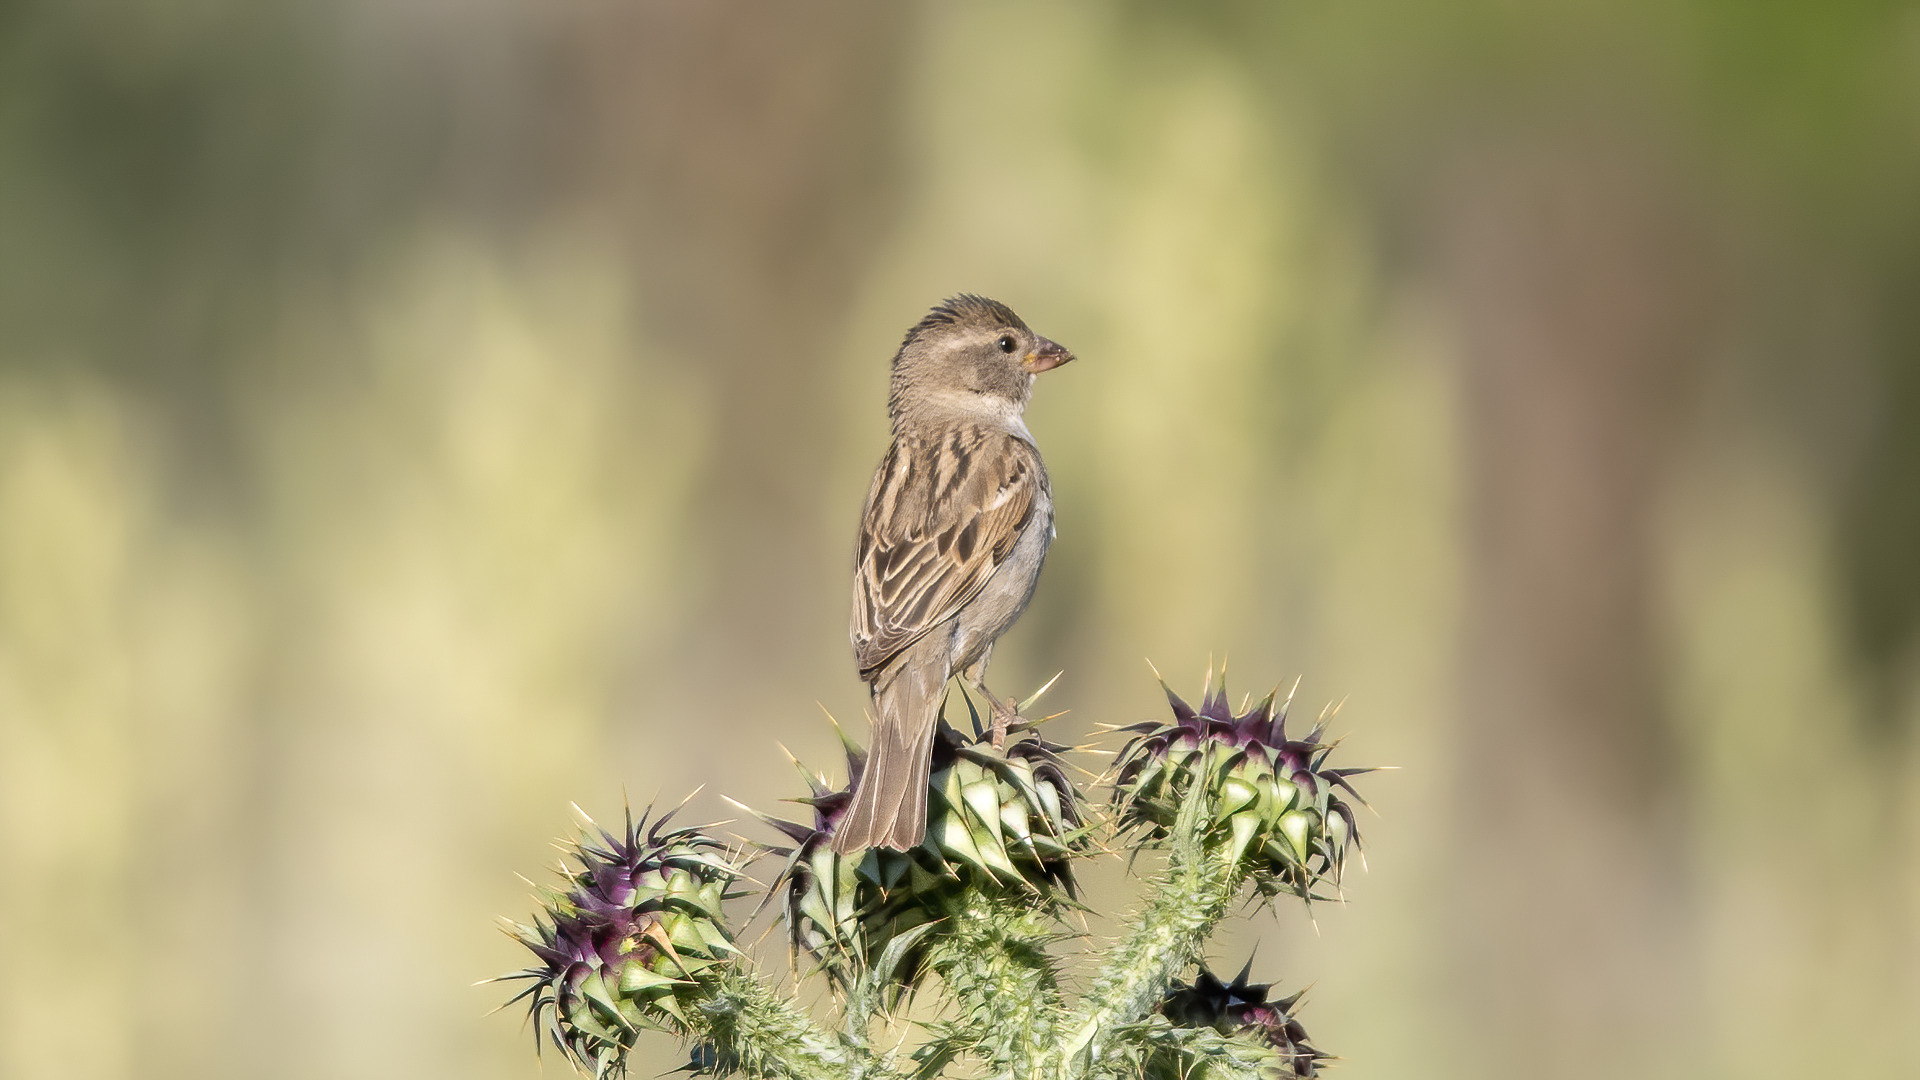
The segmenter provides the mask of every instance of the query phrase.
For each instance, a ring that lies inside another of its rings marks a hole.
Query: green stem
[[[871,1056],[871,1041],[870,1030],[873,1018],[877,1010],[880,990],[875,981],[863,975],[854,979],[847,995],[844,1016],[844,1039],[862,1060]]]
[[[1056,973],[1044,947],[1050,935],[1050,918],[1022,905],[996,905],[974,892],[963,909],[953,913],[930,951],[929,962],[963,1010],[962,1026],[973,1036],[971,1049],[990,1065],[990,1076],[1020,1080],[1038,1075],[1039,1062],[1057,1043],[1061,1009]]]
[[[738,1071],[752,1077],[774,1080],[851,1080],[855,1071],[844,1048],[840,1047],[792,1002],[774,992],[758,974],[749,971],[729,970],[717,977],[709,994],[688,1016],[695,1035],[715,1057],[716,1072]]]
[[[1205,784],[1193,784],[1172,831],[1165,870],[1148,895],[1144,909],[1135,917],[1132,930],[1109,951],[1102,969],[1069,1022],[1054,1071],[1059,1076],[1083,1076],[1102,1064],[1113,1042],[1116,1029],[1144,1020],[1166,995],[1175,978],[1200,956],[1206,939],[1234,902],[1246,877],[1245,863],[1219,844],[1207,844],[1212,801]]]

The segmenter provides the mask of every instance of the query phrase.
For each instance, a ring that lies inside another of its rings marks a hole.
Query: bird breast
[[[1019,618],[1032,598],[1044,558],[1053,534],[1053,508],[1050,497],[1043,488],[1037,497],[1033,512],[1010,554],[996,570],[972,602],[962,607],[956,618],[952,669],[958,671],[970,667],[984,656],[995,640]]]

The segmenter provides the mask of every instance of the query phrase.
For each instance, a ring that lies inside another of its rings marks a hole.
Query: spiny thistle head
[[[1176,984],[1160,1007],[1160,1012],[1177,1028],[1211,1028],[1225,1035],[1249,1036],[1271,1048],[1280,1059],[1283,1076],[1316,1077],[1318,1063],[1330,1057],[1308,1044],[1306,1032],[1292,1013],[1302,994],[1270,1001],[1270,984],[1249,984],[1250,962],[1230,984],[1224,983],[1203,965],[1192,984]]]
[[[1147,722],[1121,729],[1134,735],[1118,755],[1115,785],[1118,826],[1156,839],[1168,836],[1189,797],[1202,797],[1203,820],[1197,823],[1208,847],[1224,845],[1236,859],[1247,860],[1257,887],[1269,895],[1285,891],[1309,898],[1313,884],[1323,876],[1338,881],[1349,846],[1358,846],[1358,833],[1351,806],[1337,794],[1343,790],[1365,805],[1346,778],[1373,770],[1364,768],[1330,769],[1325,766],[1334,744],[1321,742],[1325,725],[1317,725],[1301,739],[1290,738],[1285,728],[1290,697],[1276,706],[1277,691],[1238,715],[1230,708],[1223,682],[1210,677],[1199,708],[1192,707],[1163,685],[1175,719],[1170,723]]]
[[[853,860],[833,853],[830,839],[851,803],[850,789],[864,768],[865,754],[848,745],[849,789],[834,789],[810,773],[811,796],[800,801],[814,810],[810,825],[762,816],[794,842],[794,847],[770,849],[788,857],[778,883],[791,948],[807,950],[838,981],[858,966],[872,964],[892,941],[945,917],[970,889],[1044,906],[1070,902],[1074,889],[1069,860],[1085,847],[1084,799],[1068,778],[1059,755],[1067,748],[1042,740],[1030,722],[1010,724],[999,746],[990,734],[963,735],[944,725],[934,740],[926,838],[920,847],[904,852],[872,847]],[[911,981],[917,958],[896,955],[889,961]]]
[[[644,815],[637,825],[629,812],[624,832],[617,835],[597,827],[572,844],[568,853],[578,869],[563,864],[564,888],[542,890],[542,908],[531,926],[516,924],[512,933],[540,962],[508,978],[532,983],[512,1000],[527,1000],[537,1039],[544,1032],[577,1068],[598,1078],[624,1074],[626,1054],[639,1031],[648,1028],[686,1034],[686,1013],[703,981],[738,954],[721,914],[729,885],[740,876],[722,842],[694,828],[666,829],[671,812],[648,826]]]

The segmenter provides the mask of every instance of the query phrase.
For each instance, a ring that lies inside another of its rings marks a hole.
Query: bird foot
[[[1012,697],[1003,702],[989,694],[988,699],[992,704],[989,734],[992,746],[997,750],[1004,750],[1007,733],[1012,723],[1019,718],[1017,703]]]

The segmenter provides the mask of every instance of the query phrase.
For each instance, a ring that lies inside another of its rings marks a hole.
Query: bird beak
[[[1048,339],[1039,338],[1036,348],[1025,356],[1022,365],[1029,373],[1037,374],[1060,366],[1074,359],[1073,354],[1064,347]]]

